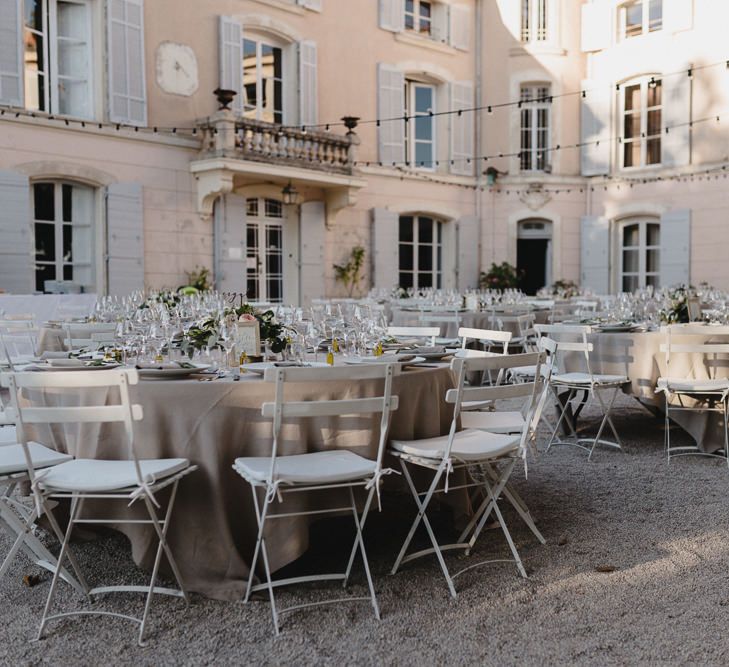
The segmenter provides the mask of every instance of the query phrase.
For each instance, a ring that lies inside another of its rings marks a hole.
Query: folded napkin
[[[273,366],[278,368],[295,367],[310,367],[310,364],[296,361],[282,361],[278,362],[273,362]]]
[[[47,361],[48,365],[54,367],[74,367],[83,366],[87,363],[81,359],[73,358],[48,358]]]
[[[445,354],[446,352],[445,346],[421,346],[416,348],[412,350],[415,355],[430,354]]]
[[[138,362],[135,367],[136,369],[141,370],[178,370],[183,367],[175,362]]]
[[[56,360],[61,359],[67,359],[70,357],[70,353],[67,351],[47,351],[42,353],[41,358],[43,360],[47,360],[52,359]]]

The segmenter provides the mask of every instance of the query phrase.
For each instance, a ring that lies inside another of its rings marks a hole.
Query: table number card
[[[260,326],[258,320],[238,321],[237,326],[238,326],[237,347],[238,354],[244,353],[249,357],[257,357],[261,355],[260,332]]]

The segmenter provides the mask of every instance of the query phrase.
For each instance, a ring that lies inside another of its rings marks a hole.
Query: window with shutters
[[[399,218],[398,269],[398,282],[400,287],[417,289],[422,288],[442,288],[443,227],[443,223],[435,218],[419,215],[404,215]]]
[[[521,0],[521,42],[543,42],[549,40],[549,24],[548,4],[549,0]]]
[[[25,107],[29,109],[90,119],[94,114],[92,77],[93,67],[92,31],[92,8],[90,0],[24,0],[24,57]]]
[[[662,80],[654,77],[629,82],[621,87],[622,103],[622,123],[620,140],[622,151],[622,168],[632,168],[661,164],[662,97]]]
[[[661,30],[663,26],[663,0],[631,0],[618,6],[618,38],[622,40]]]
[[[436,86],[415,81],[405,80],[405,114],[409,117],[409,121],[405,123],[405,138],[406,160],[411,166],[421,169],[433,170],[435,166],[436,153],[435,120],[433,115],[435,112]]]
[[[243,40],[243,112],[245,117],[279,124],[284,122],[284,65],[285,49],[269,39],[246,35]]]
[[[530,84],[521,86],[521,106],[518,111],[520,115],[520,170],[525,171],[545,171],[549,164],[550,106],[551,108],[550,88],[549,84]]]
[[[283,208],[282,202],[268,198],[247,198],[246,203],[246,295],[249,300],[271,303],[279,303],[283,301],[284,267],[283,239],[284,235]]]
[[[439,41],[447,41],[448,35],[448,8],[444,3],[433,0],[404,0],[404,8],[403,25],[405,30],[426,38]]]
[[[35,288],[39,291],[45,291],[45,281],[71,281],[88,289],[94,289],[94,243],[93,224],[94,190],[90,187],[68,182],[42,181],[34,183],[32,188],[35,261]]]
[[[660,279],[660,224],[653,219],[641,220],[630,219],[619,223],[617,230],[619,238],[620,255],[619,260],[619,286],[620,291],[631,293],[638,289],[648,286],[659,287]]]

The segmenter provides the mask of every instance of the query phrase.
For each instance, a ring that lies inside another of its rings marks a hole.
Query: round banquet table
[[[250,486],[231,469],[234,459],[241,456],[270,456],[271,420],[261,417],[261,403],[274,400],[274,385],[249,372],[236,381],[228,378],[211,381],[187,380],[142,380],[131,388],[133,402],[143,405],[144,419],[135,426],[137,454],[141,458],[187,458],[199,468],[180,482],[168,538],[188,590],[213,598],[233,600],[242,597],[249,573],[248,560],[253,553],[257,529]],[[455,385],[448,365],[432,368],[406,369],[394,379],[393,393],[399,396],[399,409],[392,413],[390,437],[401,439],[424,438],[448,434],[453,408],[444,402],[445,391]],[[367,415],[293,420],[285,425],[280,454],[285,455],[345,447],[368,458],[375,458],[380,419]],[[117,424],[37,427],[33,438],[79,458],[128,459],[122,428]],[[302,555],[308,546],[308,519],[299,517],[273,521],[267,536],[272,570],[277,570]],[[375,394],[375,381],[354,383],[332,382],[326,386],[288,385],[286,396],[296,399],[348,398]],[[143,526],[115,525],[130,538],[134,562],[150,570],[156,548],[153,531]],[[62,398],[48,390],[25,396],[31,403],[43,405],[100,404],[107,396],[82,392]],[[142,503],[127,508],[126,502],[87,501],[84,513],[107,517],[142,518]],[[312,493],[287,495],[287,511],[295,506],[310,508],[317,502]],[[467,511],[466,501],[451,493],[450,503],[464,503],[462,510]],[[393,475],[382,483],[392,483]]]
[[[729,377],[729,355],[721,355],[707,362],[703,354],[672,354],[670,370],[666,363],[666,354],[660,350],[660,345],[666,341],[665,334],[659,331],[628,333],[595,333],[587,338],[595,346],[590,356],[592,371],[598,373],[625,375],[631,380],[625,391],[650,408],[664,410],[664,395],[655,391],[659,377],[698,379]],[[720,415],[709,412],[681,412],[673,411],[670,417],[689,434],[703,451],[712,452],[724,448],[724,433]],[[707,342],[727,342],[726,337],[712,336],[710,326],[706,326],[706,334],[678,335],[674,333],[671,339],[678,344],[699,344]],[[584,357],[579,353],[571,353],[564,358],[564,372],[584,370]]]

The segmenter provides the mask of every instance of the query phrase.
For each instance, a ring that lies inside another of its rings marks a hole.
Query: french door
[[[246,230],[247,242],[247,255],[246,272],[247,298],[252,301],[271,303],[280,303],[283,299],[283,207],[278,200],[256,198],[247,200]]]

